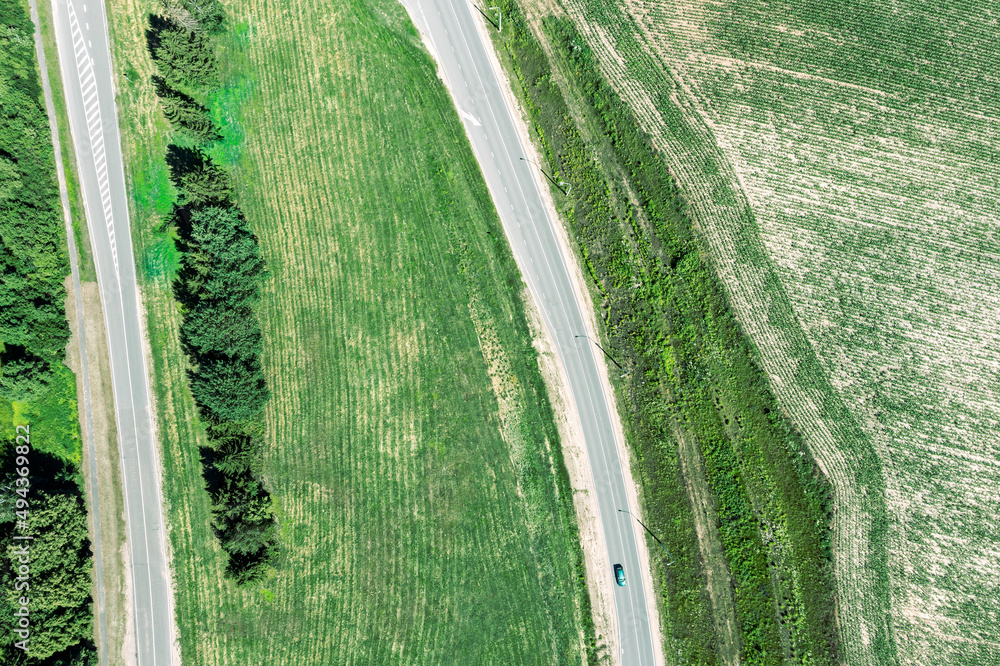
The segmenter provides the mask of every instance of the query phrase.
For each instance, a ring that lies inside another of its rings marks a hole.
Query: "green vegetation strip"
[[[70,333],[64,309],[65,291],[63,281],[69,272],[69,264],[62,232],[63,227],[55,177],[53,152],[33,50],[33,27],[20,3],[7,0],[2,5],[3,50],[0,54],[3,78],[0,92],[0,265],[0,390],[6,400],[26,400],[49,387],[64,356]]]
[[[168,17],[150,14],[146,35],[150,55],[162,75],[151,78],[165,115],[180,139],[194,142],[197,148],[168,144],[165,158],[178,194],[171,219],[182,256],[173,290],[185,316],[180,331],[181,343],[193,366],[188,374],[191,393],[198,406],[213,448],[204,452],[205,477],[213,504],[213,528],[229,558],[226,573],[241,585],[262,579],[275,559],[279,545],[271,498],[260,476],[264,443],[262,414],[269,394],[261,361],[262,333],[257,310],[266,273],[258,242],[233,199],[228,175],[200,147],[223,138],[204,105],[197,100],[218,85],[218,67],[210,33],[220,33],[225,25],[222,7],[216,0],[183,0],[164,6]]]
[[[744,194],[734,187],[736,177],[714,135],[686,102],[675,97],[676,80],[668,65],[657,58],[652,42],[671,43],[673,34],[647,34],[621,2],[578,0],[572,4],[586,8],[584,19],[614,36],[614,51],[630,77],[654,102],[663,141],[671,147],[670,162],[687,174],[690,199],[698,198],[699,213],[707,225],[716,226],[730,235],[740,273],[758,282],[755,311],[746,315],[768,321],[760,330],[777,335],[777,352],[768,353],[772,361],[786,366],[786,394],[792,400],[809,402],[818,420],[800,425],[815,432],[819,424],[840,452],[830,459],[845,496],[837,498],[841,534],[837,538],[846,551],[861,553],[858,559],[838,554],[839,620],[845,633],[866,631],[869,641],[845,642],[841,658],[881,664],[899,663],[888,566],[889,518],[884,467],[876,451],[873,437],[860,425],[862,420],[832,385],[821,354],[803,331],[801,320],[793,308],[785,275],[763,243],[764,232]],[[765,50],[746,53],[741,45],[732,54],[750,62],[768,62],[776,44],[783,55],[771,64],[814,62],[834,65],[840,72],[829,79],[882,88],[881,76],[890,71],[882,63],[899,57],[900,47],[894,40],[874,39],[894,53],[864,61],[876,77],[868,81],[856,79],[857,49],[834,39],[815,52],[816,42],[807,35],[828,34],[826,20],[839,25],[843,17],[835,12],[815,11],[819,4],[790,2],[785,9],[762,1],[757,10],[767,16],[777,34],[792,25],[782,11],[805,12],[821,22],[802,28],[804,39],[794,49],[780,39],[766,40],[753,12],[741,17],[740,2],[715,7],[715,29],[722,33],[753,35],[752,44]],[[798,109],[808,115],[815,101],[800,91],[786,98],[782,92],[767,92],[767,87],[744,83],[761,114],[806,100]],[[724,76],[707,87],[716,103],[727,104],[733,100],[745,113],[746,97]],[[690,24],[676,21],[668,2],[653,4],[665,30],[675,26],[684,35]],[[908,39],[923,49],[925,33],[910,29]],[[940,91],[940,81],[954,82],[955,78],[931,79],[931,88]],[[863,24],[869,15],[866,9],[853,14]],[[851,297],[860,310],[870,309],[866,301]],[[885,125],[874,123],[874,134],[883,137]],[[864,631],[852,622],[854,617],[864,617]],[[952,68],[965,76],[977,69]],[[963,35],[977,41],[981,38],[973,31]],[[912,78],[896,76],[896,80],[913,84]],[[831,451],[821,435],[817,443]],[[907,132],[907,123],[899,124],[898,131]],[[817,289],[809,277],[807,289]],[[843,34],[856,34],[854,25]],[[681,59],[691,57],[681,50]]]
[[[3,0],[0,4],[0,543],[0,664],[85,664],[96,661],[91,600],[91,556],[79,468],[81,451],[76,408],[76,380],[63,362],[70,333],[66,317],[64,280],[70,271],[48,119],[45,111],[35,57],[33,32],[25,3]]]
[[[597,658],[569,483],[521,300],[524,287],[456,112],[404,9],[394,0],[340,2],[247,0],[227,4],[227,29],[213,37],[220,83],[202,93],[181,88],[148,60],[147,42],[135,39],[162,4],[125,0],[112,16],[116,61],[137,85],[121,84],[123,135],[134,199],[135,240],[148,316],[176,580],[177,618],[183,661],[207,665],[373,663],[560,664]],[[229,557],[213,537],[203,458],[219,453],[192,397],[179,333],[189,311],[179,312],[173,286],[183,270],[175,244],[187,242],[170,224],[177,189],[162,159],[169,143],[203,151],[232,177],[232,193],[268,265],[259,305],[263,367],[270,395],[265,409],[261,471],[275,511],[282,547],[263,581],[237,587],[225,573]],[[206,108],[222,140],[197,144],[156,110],[156,76]]]
[[[663,597],[673,649],[682,663],[712,663],[718,660],[693,525],[672,433],[675,424],[695,437],[704,457],[707,478],[715,500],[724,549],[733,581],[743,660],[749,663],[836,663],[837,650],[827,508],[828,487],[790,423],[784,418],[729,307],[723,290],[699,251],[678,187],[654,149],[638,131],[631,111],[602,80],[593,57],[569,21],[546,19],[545,32],[583,106],[587,126],[608,142],[592,148],[585,143],[551,74],[550,65],[513,2],[502,3],[507,28],[502,42],[511,56],[546,157],[557,177],[573,184],[567,215],[601,305],[614,357],[626,360],[631,373],[623,389],[629,410],[626,420],[631,444],[641,460],[645,502],[653,531],[663,534],[676,562],[662,572]],[[603,154],[605,172],[593,156],[594,152]],[[629,193],[638,198],[638,210],[629,202]]]

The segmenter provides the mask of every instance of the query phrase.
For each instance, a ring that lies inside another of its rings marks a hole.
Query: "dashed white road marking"
[[[112,205],[109,183],[98,92],[93,68],[94,60],[89,56],[73,4],[68,3],[68,12],[77,68],[81,84],[82,98],[89,136],[93,152],[94,166],[98,181],[102,207],[116,275],[119,271]],[[92,47],[92,40],[86,40],[86,44]],[[86,26],[89,31],[89,22]]]
[[[152,466],[152,475],[158,498],[157,515],[149,525],[145,508],[142,473],[138,475],[139,525],[129,526],[129,548],[132,564],[132,602],[136,604],[139,584],[144,583],[149,592],[149,597],[148,618],[149,649],[151,658],[149,664],[156,663],[157,638],[161,638],[159,645],[164,646],[169,657],[158,663],[165,664],[170,663],[173,657],[171,627],[168,619],[165,641],[158,635],[156,626],[157,610],[154,606],[154,579],[158,578],[160,584],[164,573],[169,581],[169,567],[150,575],[149,568],[150,538],[156,539],[162,523],[162,498],[155,462]],[[109,183],[109,170],[105,148],[104,129],[102,125],[100,107],[96,97],[92,108],[85,108],[86,132],[89,136],[97,181],[113,261],[114,281],[119,283],[118,295],[121,331],[128,338],[126,318],[126,303],[123,297],[122,283],[117,254],[113,209]],[[84,45],[84,40],[72,0],[66,4],[80,90],[87,90],[91,84],[96,86],[95,59]],[[120,400],[136,408],[140,399],[144,401],[148,423],[154,422],[151,405],[149,400],[148,371],[144,356],[139,356],[143,380],[141,384],[134,384],[130,354],[126,348],[124,354],[127,397],[118,380],[116,388],[116,405]],[[112,87],[110,106],[104,108],[109,111],[109,130],[113,149],[118,149],[118,140],[114,130],[116,121]],[[128,247],[128,225],[127,208],[119,212],[119,220],[126,234],[124,247]],[[143,434],[136,416],[138,409],[132,411],[132,429],[139,444],[139,436]],[[107,267],[94,257],[103,291],[106,278],[102,275]],[[126,515],[134,518],[129,505],[129,494],[127,487],[123,493]],[[137,560],[136,549],[139,542],[145,546],[146,561]],[[109,357],[112,377],[116,376],[117,355],[112,353]],[[135,631],[138,636],[143,624],[137,609],[135,616]],[[120,438],[121,452],[121,465],[125,465],[125,441]],[[116,409],[116,420],[121,438],[122,412]],[[166,558],[165,543],[159,538],[160,556]],[[95,232],[100,229],[95,215],[90,221]],[[136,330],[141,331],[141,315],[136,313]],[[168,584],[166,591],[168,609],[166,615],[169,619],[170,593]],[[98,31],[107,38],[104,24],[98,23]],[[103,21],[103,6],[98,4],[99,20]],[[145,581],[136,571],[140,569],[146,570]],[[135,280],[133,276],[128,286],[136,290]],[[102,68],[102,73],[111,74],[110,68]],[[155,440],[151,439],[147,446],[155,447]],[[141,538],[134,538],[134,531],[140,532]],[[112,159],[121,159],[113,151]],[[108,45],[99,43],[99,47],[106,49]],[[142,458],[136,450],[137,462]],[[104,50],[105,57],[110,57],[110,53]],[[92,50],[92,41],[86,40]],[[124,185],[119,176],[115,179]],[[141,390],[136,394],[136,386]],[[126,479],[127,484],[133,482]],[[147,663],[145,659],[139,663]]]

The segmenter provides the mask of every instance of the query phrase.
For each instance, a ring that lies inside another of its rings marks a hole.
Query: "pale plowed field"
[[[843,654],[850,664],[984,664],[1000,662],[1000,532],[994,517],[1000,502],[1000,326],[1000,207],[1000,53],[997,3],[836,2],[719,2],[563,0],[562,5],[600,55],[605,73],[635,109],[678,177],[744,327],[755,343],[780,401],[805,435],[836,491],[835,550]]]
[[[455,110],[403,9],[394,1],[245,0],[226,4],[232,28],[220,43],[226,87],[209,101],[228,139],[210,150],[232,173],[238,201],[259,241],[270,272],[260,312],[265,338],[263,359],[271,394],[266,414],[265,480],[275,502],[283,550],[275,573],[262,584],[239,590],[223,576],[226,559],[211,531],[199,447],[207,445],[185,382],[186,361],[177,344],[178,311],[168,281],[176,262],[161,221],[169,209],[170,189],[162,162],[166,128],[153,96],[142,28],[153,3],[121,1],[114,15],[117,65],[133,81],[119,80],[141,277],[148,310],[176,588],[177,620],[184,663],[204,665],[467,664],[581,663],[587,639],[585,589],[577,567],[582,558],[552,414],[547,404],[520,297],[524,288]]]

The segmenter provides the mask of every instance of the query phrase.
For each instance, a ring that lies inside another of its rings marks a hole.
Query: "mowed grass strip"
[[[260,311],[265,333],[264,362],[272,395],[266,416],[268,448],[265,477],[276,503],[284,551],[276,573],[262,585],[243,591],[222,577],[226,560],[211,532],[199,447],[207,444],[185,384],[186,362],[176,341],[179,314],[170,294],[171,253],[165,250],[163,173],[146,155],[161,155],[168,127],[155,108],[140,25],[154,4],[123,2],[113,18],[118,67],[140,82],[120,97],[135,203],[133,224],[149,321],[175,573],[177,616],[184,662],[201,664],[475,663],[579,663],[593,641],[568,482],[521,304],[522,283],[454,109],[401,6],[394,2],[302,2],[233,2],[219,52],[230,80],[212,104],[228,138],[213,150],[233,175],[239,204],[260,240],[270,273]]]

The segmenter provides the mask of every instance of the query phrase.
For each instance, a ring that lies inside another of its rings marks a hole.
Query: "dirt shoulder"
[[[129,575],[118,447],[106,336],[98,286],[96,282],[83,282],[81,286],[84,324],[98,486],[99,520],[102,552],[104,609],[107,627],[107,650],[110,664],[128,664],[135,662],[134,638],[132,634],[132,616],[126,584]],[[66,309],[71,331],[66,364],[76,373],[80,424],[83,435],[82,471],[88,511],[91,543],[94,543],[93,489],[91,483],[92,462],[89,453],[89,436],[83,400],[84,392],[76,303],[72,293],[72,280],[68,277]],[[95,570],[94,593],[95,609],[99,606]]]
[[[569,394],[565,373],[554,352],[554,347],[544,326],[534,327],[536,348],[540,349],[540,363],[559,426],[564,455],[571,480],[585,558],[595,626],[610,648],[611,663],[617,664],[620,653],[617,632],[617,617],[613,599],[608,591],[613,589],[611,566],[601,528],[595,488],[581,428]],[[583,271],[552,197],[550,186],[536,169],[535,177],[558,241],[584,321],[587,335],[596,340],[601,339],[593,305]],[[611,407],[611,420],[619,450],[630,510],[637,517],[642,518],[637,488],[631,473],[632,456],[626,445],[617,400],[608,375],[607,361],[592,349],[606,399]],[[663,640],[653,584],[646,536],[637,522],[633,524],[641,566],[641,572],[657,663],[663,664]],[[492,50],[488,49],[492,66],[505,84],[503,91],[515,119],[521,142],[530,159],[540,164],[542,159],[529,131],[527,117],[514,95],[510,79]],[[489,40],[484,20],[476,20],[484,40]],[[527,310],[537,317],[537,311],[529,297]],[[557,370],[544,367],[551,362]]]
[[[587,582],[597,643],[604,648],[601,654],[608,654],[609,664],[618,664],[620,653],[617,649],[617,614],[611,592],[614,588],[611,565],[602,529],[589,459],[586,453],[581,424],[576,410],[572,409],[572,401],[564,369],[557,356],[553,342],[544,326],[539,312],[530,294],[525,289],[523,300],[534,347],[538,355],[539,368],[544,381],[562,446],[564,459],[573,493],[573,500],[584,558]]]
[[[163,440],[160,436],[159,410],[157,400],[158,395],[152,384],[158,380],[154,372],[153,354],[149,337],[149,328],[146,304],[147,298],[144,285],[139,284],[139,299],[138,304],[144,364],[144,371],[150,380],[149,401],[149,415],[152,439],[156,446],[156,483],[161,512],[161,519],[166,535],[162,541],[164,558],[168,575],[173,576],[173,552],[171,539],[170,508],[164,496]],[[172,666],[181,666],[180,634],[175,610],[176,588],[176,580],[172,578],[168,590],[166,611],[170,620]]]

